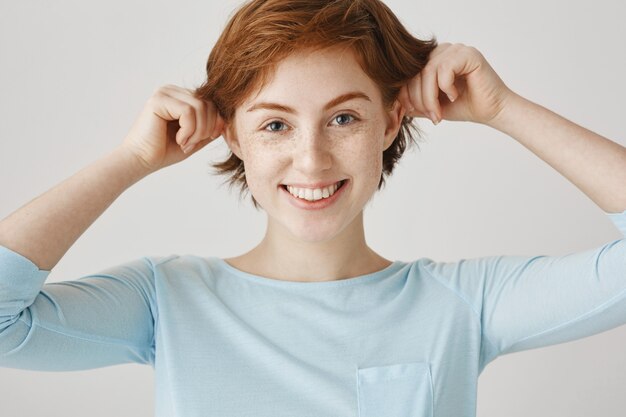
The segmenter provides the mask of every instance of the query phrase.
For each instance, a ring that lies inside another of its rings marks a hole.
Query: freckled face
[[[386,133],[389,121],[377,86],[360,68],[351,50],[334,48],[313,52],[300,52],[289,56],[279,63],[272,79],[261,91],[255,92],[235,111],[236,144],[228,144],[244,163],[248,188],[259,204],[269,215],[272,222],[276,221],[300,239],[308,241],[321,241],[331,239],[353,221],[376,190],[382,171],[382,154],[395,138],[397,131]],[[330,182],[348,178],[344,191],[333,204],[321,210],[305,210],[292,205],[280,184]],[[350,92],[360,92],[370,99],[354,98],[327,108],[327,104],[337,97]],[[262,102],[276,103],[293,109],[293,113],[285,110],[263,108],[247,111]]]

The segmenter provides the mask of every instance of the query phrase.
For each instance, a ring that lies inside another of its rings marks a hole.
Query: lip
[[[294,183],[284,184],[282,185],[287,185],[298,188],[307,188],[312,189],[323,188],[334,185],[335,184],[344,180],[335,180],[337,181],[323,183],[321,182],[310,184]]]
[[[333,195],[327,198],[314,201],[310,201],[293,196],[283,185],[278,186],[283,192],[286,196],[291,204],[298,208],[309,210],[317,210],[325,208],[331,205],[341,197],[347,187],[350,185],[350,181],[347,178],[342,185],[337,190]]]

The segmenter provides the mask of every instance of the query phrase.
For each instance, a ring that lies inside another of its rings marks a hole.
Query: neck
[[[380,256],[367,246],[364,235],[362,210],[350,224],[336,236],[329,240],[312,242],[295,238],[290,232],[280,225],[269,223],[264,239],[254,248],[246,254],[232,260],[234,265],[255,274],[281,280],[309,282],[314,281],[327,281],[344,279],[376,272],[388,266],[391,262]]]

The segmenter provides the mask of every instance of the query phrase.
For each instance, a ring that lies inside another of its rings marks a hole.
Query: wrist
[[[153,170],[146,166],[143,160],[127,148],[122,145],[113,150],[110,155],[121,162],[126,167],[129,178],[133,183],[136,182],[154,172]]]
[[[502,132],[507,133],[507,129],[511,126],[511,121],[516,117],[515,114],[518,114],[525,99],[521,96],[512,91],[502,100],[500,110],[492,119],[484,124]]]

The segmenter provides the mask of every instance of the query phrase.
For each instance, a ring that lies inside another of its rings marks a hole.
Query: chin
[[[310,243],[320,243],[332,240],[334,238],[343,230],[333,221],[312,221],[307,224],[301,220],[300,223],[297,219],[287,224],[283,224],[290,232],[294,238],[300,241]]]

